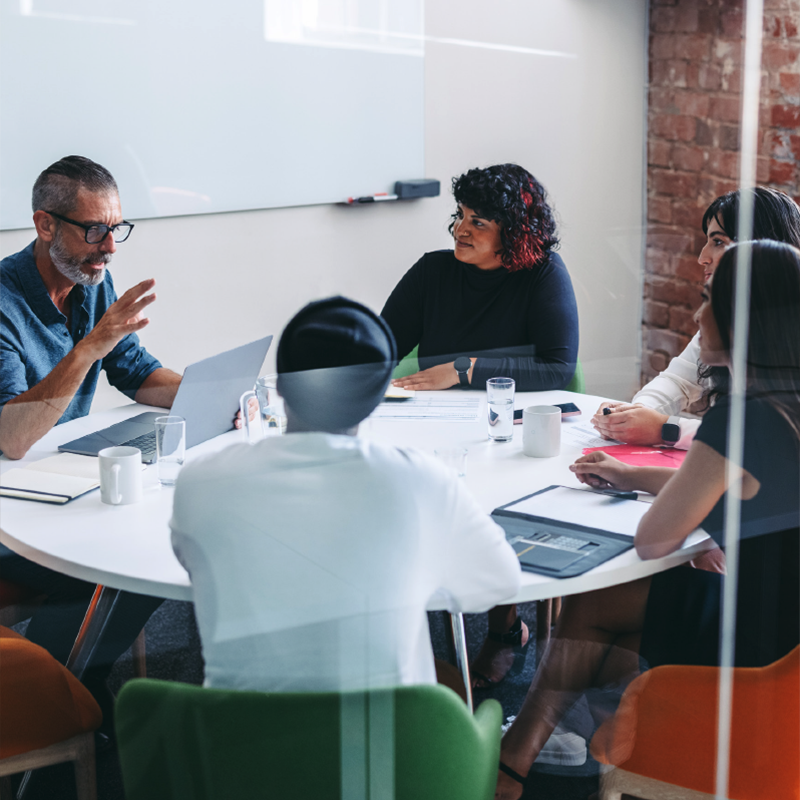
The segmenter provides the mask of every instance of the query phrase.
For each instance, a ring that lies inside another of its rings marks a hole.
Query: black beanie
[[[370,414],[382,399],[397,361],[396,344],[391,330],[383,319],[361,304],[343,297],[334,297],[308,304],[289,322],[282,334],[277,352],[278,390],[293,413],[304,427],[311,430],[340,431],[352,428]]]

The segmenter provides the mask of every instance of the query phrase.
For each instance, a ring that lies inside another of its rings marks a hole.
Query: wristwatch
[[[670,416],[667,422],[662,425],[661,436],[663,444],[669,447],[674,447],[681,437],[680,418],[676,416]]]
[[[461,356],[455,359],[454,366],[459,378],[459,382],[462,387],[467,387],[470,385],[469,380],[468,373],[472,365],[471,359],[465,356]]]

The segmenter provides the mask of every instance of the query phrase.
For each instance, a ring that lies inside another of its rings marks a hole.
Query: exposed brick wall
[[[642,382],[654,376],[686,345],[696,329],[692,316],[700,301],[702,271],[696,259],[704,240],[701,228],[702,212],[715,197],[737,186],[738,169],[739,121],[742,76],[744,3],[740,0],[650,0],[650,73],[648,125],[648,227],[643,325]],[[757,182],[783,190],[800,201],[800,0],[765,0],[762,83]]]

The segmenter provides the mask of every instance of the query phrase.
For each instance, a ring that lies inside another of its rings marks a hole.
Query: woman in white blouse
[[[700,424],[700,419],[681,416],[705,397],[708,407],[709,393],[713,388],[712,370],[704,370],[701,378],[698,372],[700,348],[696,334],[681,354],[672,359],[668,367],[639,391],[630,403],[608,402],[602,404],[591,421],[603,437],[631,444],[652,445],[670,444],[680,449],[688,449]],[[754,191],[754,220],[752,238],[776,240],[800,247],[800,207],[787,195],[774,189],[756,187]],[[707,240],[697,258],[704,270],[704,284],[712,276],[724,251],[737,240],[739,190],[717,197],[703,215],[702,227]]]

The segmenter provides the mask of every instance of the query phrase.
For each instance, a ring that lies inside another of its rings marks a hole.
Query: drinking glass
[[[156,418],[155,423],[157,454],[157,464],[158,478],[161,485],[169,487],[174,486],[185,458],[186,438],[186,426],[185,419],[179,416],[171,415]]]
[[[501,377],[487,379],[488,423],[488,438],[497,442],[504,442],[511,441],[513,436],[513,423],[515,384],[514,379]]]

